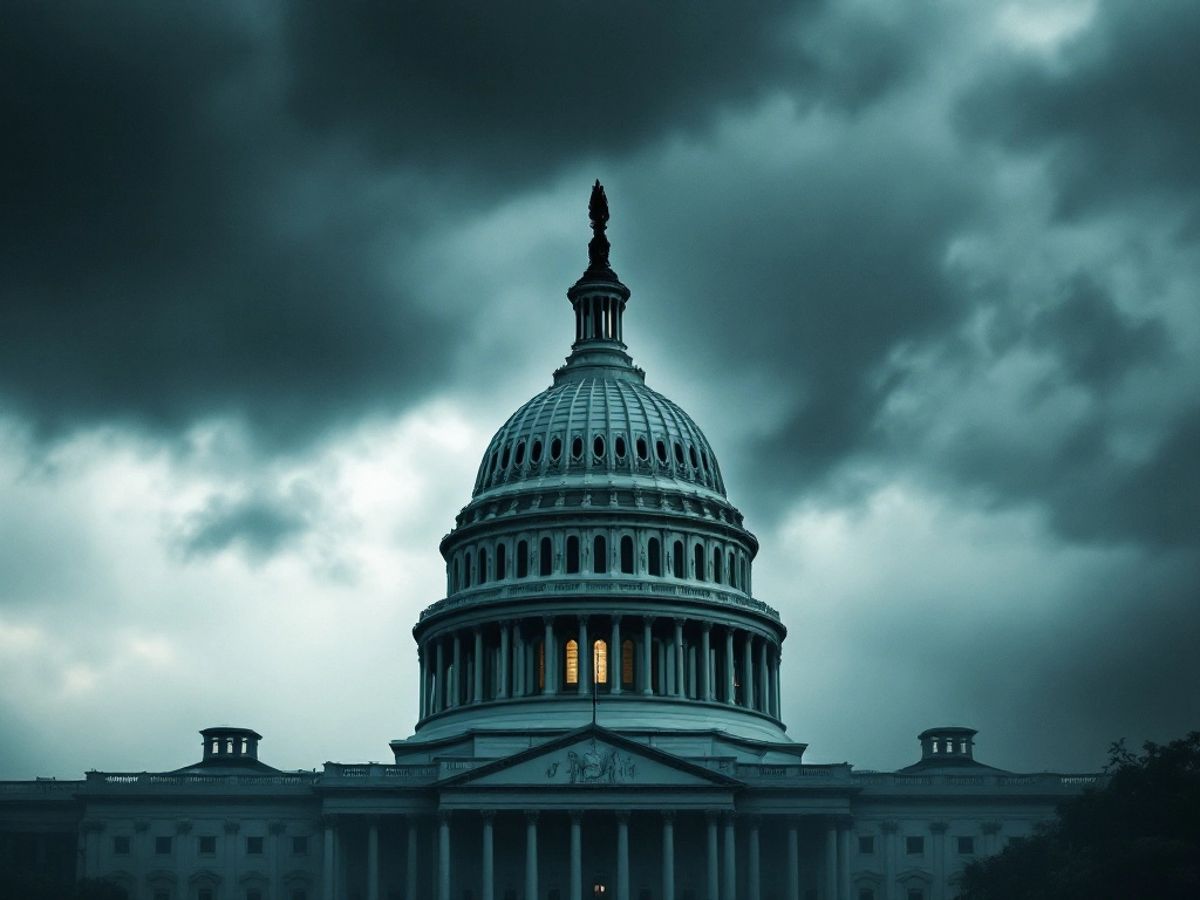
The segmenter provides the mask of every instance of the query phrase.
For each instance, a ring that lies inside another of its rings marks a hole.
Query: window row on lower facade
[[[582,615],[508,621],[444,632],[422,642],[420,650],[421,686],[420,706],[422,718],[465,705],[523,697],[581,694],[656,696],[733,704],[778,718],[780,706],[779,643],[753,631],[692,619],[610,615]]]
[[[730,542],[666,531],[626,530],[618,529],[590,530],[583,529],[522,535],[474,542],[454,551],[448,563],[447,584],[449,594],[484,584],[509,580],[564,575],[627,575],[707,582],[750,593],[751,568],[749,555],[743,546]]]

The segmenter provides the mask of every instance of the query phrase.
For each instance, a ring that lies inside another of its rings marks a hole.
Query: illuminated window
[[[596,684],[607,684],[608,680],[607,643],[603,640],[596,640],[593,644],[593,659],[594,675]]]
[[[622,685],[632,685],[634,682],[634,645],[632,640],[627,639],[622,644],[621,675]]]
[[[578,648],[578,643],[574,640],[567,640],[565,647],[565,658],[566,684],[571,685],[578,684],[579,669]]]

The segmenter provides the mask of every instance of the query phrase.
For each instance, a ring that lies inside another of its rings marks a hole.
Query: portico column
[[[535,810],[525,812],[526,820],[526,853],[525,876],[525,898],[538,898],[538,839],[537,826],[538,814]]]
[[[451,679],[452,697],[447,707],[455,707],[459,705],[462,694],[462,651],[460,634],[456,632],[453,637],[453,674]]]
[[[707,869],[706,892],[706,900],[720,900],[719,893],[719,861],[718,838],[718,813],[711,811],[706,814],[707,835],[706,858]]]
[[[701,630],[700,669],[702,685],[699,694],[704,701],[711,701],[713,697],[710,652],[710,643],[711,623],[706,621],[702,623]]]
[[[580,616],[578,630],[578,657],[579,677],[578,681],[580,694],[589,695],[591,688],[592,665],[590,647],[588,637],[588,621],[586,616]]]
[[[474,643],[473,654],[474,660],[473,671],[474,675],[473,682],[473,692],[472,699],[475,704],[483,701],[484,668],[483,663],[483,637],[481,628],[477,627],[474,630]]]
[[[781,648],[777,646],[775,656],[775,669],[774,673],[775,683],[775,713],[776,718],[781,718],[781,677],[780,673],[781,661]]]
[[[512,631],[513,651],[512,668],[513,674],[512,697],[520,697],[526,695],[526,672],[525,661],[526,653],[521,623],[515,622]]]
[[[769,683],[768,652],[768,641],[763,639],[760,643],[758,676],[761,684],[759,701],[762,712],[770,714],[771,707]]]
[[[438,638],[436,646],[436,668],[435,687],[432,712],[438,712],[445,708],[449,694],[446,683],[445,644],[445,638]]]
[[[787,900],[800,900],[799,853],[798,827],[795,820],[789,820],[787,831]]]
[[[753,636],[750,632],[746,632],[744,640],[743,651],[743,705],[748,709],[755,709],[755,694],[753,652]]]
[[[733,628],[726,628],[725,635],[725,651],[726,663],[725,668],[726,682],[725,695],[724,699],[726,703],[732,704],[736,703],[735,678],[734,642]]]
[[[896,846],[898,827],[898,823],[894,820],[887,820],[882,823],[881,828],[884,834],[884,867],[885,879],[882,900],[893,900],[895,893],[896,866],[897,850]]]
[[[722,900],[737,900],[736,857],[736,833],[734,817],[732,813],[726,813],[724,821],[724,836],[723,885]]]
[[[652,675],[652,629],[653,617],[645,616],[643,621],[642,654],[643,658],[642,667],[642,681],[641,694],[646,695],[653,694]]]
[[[543,620],[544,626],[543,662],[544,670],[544,687],[543,692],[548,695],[556,694],[557,680],[557,655],[555,645],[554,626],[552,618],[546,616]]]
[[[683,648],[683,630],[684,620],[677,617],[674,621],[674,647],[675,677],[675,695],[681,697],[685,696],[685,664]]]
[[[427,689],[428,685],[427,656],[425,645],[423,644],[418,646],[418,654],[419,676],[420,680],[419,689],[419,718],[423,718],[428,714],[427,703]]]
[[[407,853],[405,879],[406,890],[405,895],[406,899],[417,897],[418,855],[418,823],[415,816],[410,816],[407,821]]]
[[[493,822],[495,814],[493,810],[482,810],[482,845],[481,849],[482,861],[482,871],[481,900],[494,900],[494,857]]]
[[[932,850],[933,872],[932,900],[945,900],[945,885],[946,881],[945,866],[945,839],[948,826],[946,822],[937,821],[930,824],[930,830],[932,834]]]
[[[367,900],[379,900],[379,828],[377,819],[371,819],[368,824],[367,861]]]
[[[570,822],[570,847],[569,900],[582,900],[582,867],[581,844],[581,811],[574,810],[569,812]]]
[[[495,695],[497,699],[506,699],[508,695],[510,652],[510,633],[511,625],[510,621],[504,621],[501,628],[499,658],[500,656],[500,676]]]
[[[619,811],[616,813],[617,825],[617,900],[630,900],[630,885],[628,827],[629,812]]]
[[[675,894],[674,830],[673,832],[674,811],[668,810],[662,813],[662,882],[663,886],[662,895],[665,900],[674,900]]]
[[[438,815],[438,887],[437,896],[438,900],[450,900],[450,884],[451,880],[450,871],[450,818],[448,812],[444,811]]]
[[[760,860],[759,821],[757,817],[752,817],[749,822],[747,860],[748,870],[748,900],[760,900],[761,896],[760,879]]]
[[[324,823],[324,836],[322,878],[324,900],[334,900],[334,870],[335,866],[334,843],[335,839],[334,822],[332,818],[326,817]]]
[[[837,823],[831,820],[826,829],[824,895],[825,900],[837,900],[838,894],[837,861]]]
[[[623,675],[623,653],[621,640],[620,615],[613,615],[611,626],[611,641],[608,655],[609,663],[609,692],[618,696],[621,692],[622,686],[621,680]]]
[[[849,819],[843,819],[838,826],[838,841],[839,845],[838,858],[838,892],[839,900],[850,900],[850,874],[849,867],[850,829],[851,823]]]

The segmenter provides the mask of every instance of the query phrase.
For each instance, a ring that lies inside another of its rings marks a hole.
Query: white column
[[[674,621],[674,634],[675,690],[675,696],[683,697],[686,693],[685,684],[685,661],[683,649],[683,632],[684,620],[677,617]]]
[[[748,873],[748,900],[761,900],[760,875],[759,823],[757,817],[752,817],[749,822],[747,859]]]
[[[332,819],[325,819],[324,835],[322,876],[323,888],[323,900],[335,900],[334,887],[334,877],[335,861],[334,844],[335,838],[334,827]]]
[[[895,893],[896,865],[897,851],[896,844],[897,840],[898,822],[891,820],[883,822],[881,827],[884,835],[884,869],[885,877],[882,900],[893,900]]]
[[[758,675],[760,684],[759,699],[759,707],[762,712],[770,714],[771,710],[768,661],[768,640],[762,639],[759,645],[759,658]]]
[[[701,638],[700,661],[701,684],[698,696],[705,701],[712,701],[712,686],[710,648],[711,623],[706,621],[701,624]]]
[[[555,646],[555,640],[553,618],[548,617],[543,620],[544,626],[544,693],[548,695],[555,695],[557,686],[557,654]]]
[[[473,681],[473,692],[472,699],[475,704],[483,701],[484,667],[484,654],[482,629],[477,626],[474,630],[473,665],[474,676]]]
[[[616,813],[617,825],[617,900],[630,900],[630,878],[628,828],[629,812],[619,811]]]
[[[525,876],[525,898],[538,898],[538,859],[537,826],[538,812],[529,810],[526,814],[526,853]]]
[[[444,638],[438,638],[436,648],[436,670],[434,699],[432,712],[438,712],[446,707],[449,694],[446,683],[445,645]]]
[[[642,684],[641,693],[645,695],[653,694],[652,673],[652,629],[653,617],[643,617],[642,657],[643,657],[641,677]]]
[[[419,676],[420,680],[419,689],[419,718],[424,718],[427,714],[427,683],[428,679],[427,662],[427,653],[424,645],[419,645],[418,650],[418,654]]]
[[[743,705],[748,709],[755,709],[755,678],[753,656],[753,635],[746,631],[743,648]]]
[[[718,837],[718,812],[709,812],[706,816],[706,862],[707,866],[706,893],[706,900],[720,900],[719,891],[719,860]]]
[[[793,820],[789,820],[787,831],[787,900],[800,900],[799,844],[797,823]]]
[[[724,701],[733,705],[736,701],[734,645],[733,628],[726,628],[725,635],[725,677],[726,685]]]
[[[482,810],[482,873],[481,900],[494,900],[494,841],[493,822],[495,814],[493,810]]]
[[[367,868],[367,900],[379,900],[379,832],[377,820],[371,820],[368,825]]]
[[[738,900],[737,893],[736,862],[736,833],[734,817],[732,813],[726,813],[724,821],[724,863],[722,900]]]
[[[824,896],[825,900],[837,900],[838,894],[837,855],[837,824],[831,820],[826,829],[825,852],[825,861]]]
[[[572,811],[569,813],[570,819],[570,845],[569,900],[582,900],[582,868],[581,845],[581,811]]]
[[[609,692],[614,695],[620,695],[622,687],[621,680],[623,672],[623,661],[620,624],[621,616],[616,614],[612,616],[610,645],[608,653],[608,662]]]
[[[461,701],[463,680],[462,675],[462,657],[461,636],[456,632],[453,637],[453,674],[451,680],[451,698],[447,705],[449,707],[457,707]]]
[[[506,621],[502,623],[500,635],[499,664],[500,668],[499,681],[495,693],[496,699],[506,699],[508,695],[510,655],[510,637],[511,623]]]
[[[414,816],[407,819],[407,835],[405,883],[405,900],[415,900],[417,895],[418,855],[418,819]]]
[[[450,861],[451,851],[450,842],[451,838],[449,813],[442,811],[438,817],[438,887],[437,894],[438,900],[450,900],[451,875],[450,870]]]
[[[946,883],[945,849],[947,826],[947,822],[934,822],[929,825],[932,836],[932,851],[933,873],[932,900],[945,900],[946,893],[945,889]]]
[[[850,838],[850,822],[845,820],[839,823],[838,832],[838,842],[839,846],[838,859],[838,880],[839,900],[850,900],[850,871],[849,860]]]
[[[675,813],[669,810],[662,813],[662,897],[666,900],[675,900],[675,871],[673,822]]]
[[[588,636],[588,621],[586,616],[580,616],[578,628],[578,682],[580,695],[589,695],[591,690],[592,664],[592,656]]]
[[[513,624],[512,637],[513,658],[512,663],[513,674],[512,681],[512,697],[526,696],[526,647],[520,622]]]

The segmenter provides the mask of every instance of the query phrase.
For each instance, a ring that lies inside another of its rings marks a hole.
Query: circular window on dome
[[[525,442],[522,440],[517,443],[514,458],[515,465],[519,466],[524,462],[525,450]]]
[[[562,442],[560,438],[556,436],[551,440],[550,447],[550,458],[553,462],[557,462],[561,456],[562,450]]]
[[[681,467],[684,463],[684,456],[682,447],[679,442],[674,442],[673,446],[676,463]]]
[[[531,462],[536,465],[540,462],[543,448],[541,440],[535,439],[531,445],[530,454]]]
[[[577,460],[581,458],[583,453],[583,441],[581,437],[576,436],[572,439],[571,450],[572,458]]]
[[[666,445],[661,439],[656,441],[656,454],[660,463],[665,465],[668,459]]]
[[[506,446],[503,450],[501,460],[501,468],[507,468],[509,464],[510,453],[510,449]]]
[[[694,447],[689,445],[688,449],[690,462],[693,469],[699,469],[699,463],[696,451]]]
[[[638,459],[644,461],[648,459],[648,445],[646,439],[640,435],[636,440],[636,451]]]
[[[614,440],[614,448],[615,454],[618,459],[624,459],[626,454],[626,444],[623,436],[618,435]]]
[[[603,458],[605,454],[605,441],[603,435],[598,434],[594,436],[593,443],[593,453],[596,458]]]

